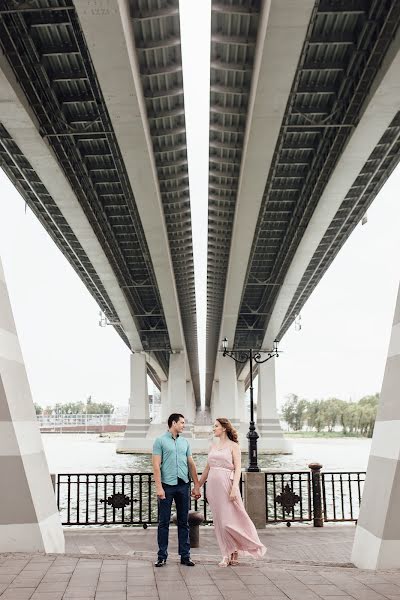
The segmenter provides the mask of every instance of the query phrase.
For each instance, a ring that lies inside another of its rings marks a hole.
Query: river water
[[[147,472],[151,470],[151,458],[147,455],[123,455],[116,453],[116,445],[120,437],[101,437],[96,434],[41,434],[49,466],[51,473],[139,472]],[[294,451],[293,455],[259,456],[259,466],[265,469],[290,471],[305,470],[310,462],[318,462],[322,464],[325,470],[336,471],[364,471],[367,467],[371,440],[363,438],[295,438],[294,443]],[[206,455],[195,455],[194,458],[199,471],[203,470],[206,460]],[[241,461],[245,468],[247,462],[247,458],[244,454]]]

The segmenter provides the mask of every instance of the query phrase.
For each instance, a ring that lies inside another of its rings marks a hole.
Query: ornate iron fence
[[[348,521],[357,521],[361,502],[362,492],[365,480],[365,472],[350,472],[346,473],[340,472],[321,472],[322,499],[323,509],[323,517],[325,522]]]
[[[148,525],[158,523],[158,504],[155,489],[155,483],[152,473],[98,473],[58,474],[56,481],[56,492],[58,508],[63,525],[81,526],[86,525],[142,525],[145,529]],[[208,504],[204,498],[206,494],[206,483],[203,495],[200,500],[191,499],[191,508],[201,513],[205,524],[212,524],[212,515]],[[242,481],[240,481],[240,489],[242,492]]]
[[[312,520],[312,499],[311,476],[309,471],[301,471],[288,473],[280,472],[265,472],[266,506],[266,521],[271,523],[282,522],[303,522]]]
[[[104,525],[146,526],[158,523],[158,507],[153,474],[147,473],[100,473],[58,474],[56,480],[56,491],[58,507],[63,525],[75,526]],[[321,472],[321,464],[312,464],[309,471],[282,472],[278,471],[265,472],[266,518],[267,523],[285,522],[289,527],[292,522],[313,522],[314,526],[322,526],[325,521],[357,521],[366,472]],[[191,509],[202,513],[204,524],[212,524],[212,514],[206,499],[206,485],[201,500],[190,499]],[[241,478],[240,485],[241,493],[243,484]]]

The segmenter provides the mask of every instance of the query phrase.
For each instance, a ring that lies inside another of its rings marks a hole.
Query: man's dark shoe
[[[183,565],[192,567],[196,565],[195,564],[190,558],[181,558],[181,564]]]
[[[166,559],[162,559],[158,558],[157,562],[155,563],[154,564],[155,567],[162,567],[166,565]]]

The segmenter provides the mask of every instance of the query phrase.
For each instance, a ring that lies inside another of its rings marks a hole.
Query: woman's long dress
[[[237,499],[232,501],[230,497],[234,468],[230,446],[227,446],[219,450],[213,446],[208,455],[208,464],[210,468],[207,480],[206,497],[212,511],[215,532],[222,556],[229,556],[236,551],[241,555],[249,555],[259,559],[266,553],[266,547],[261,543],[254,525],[246,511],[239,492]]]

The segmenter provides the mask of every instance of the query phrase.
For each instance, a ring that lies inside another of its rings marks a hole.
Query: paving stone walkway
[[[0,554],[0,600],[246,600],[263,597],[267,600],[400,600],[400,570],[372,572],[356,569],[345,561],[335,562],[336,551],[312,561],[310,552],[302,560],[295,551],[296,545],[311,546],[321,544],[328,550],[330,546],[345,549],[354,532],[348,527],[338,527],[319,530],[293,527],[289,530],[277,527],[273,532],[274,543],[270,545],[268,558],[259,562],[248,560],[238,567],[219,568],[215,563],[216,556],[206,552],[204,548],[192,552],[198,561],[195,568],[180,566],[174,551],[170,556],[167,565],[161,569],[154,568],[152,562],[154,554],[146,556],[147,548],[132,550],[133,555],[86,555],[70,553],[62,556],[44,555]],[[273,548],[286,540],[285,560],[278,557]],[[95,539],[95,534],[67,532],[67,543],[77,535]],[[124,535],[111,532],[103,534],[105,538]]]
[[[350,562],[351,552],[355,528],[355,524],[333,524],[320,528],[314,528],[311,524],[305,525],[294,525],[289,528],[283,525],[275,526],[269,526],[263,531],[258,531],[261,540],[268,549],[266,560],[300,562],[314,561],[341,564]],[[145,530],[140,528],[86,529],[66,529],[66,548],[68,553],[90,555],[119,555],[155,558],[157,545],[156,538],[156,528],[152,527]],[[200,548],[192,549],[192,555],[195,559],[214,563],[220,561],[220,556],[213,528],[209,527],[200,527]],[[176,527],[171,526],[169,545],[170,555],[177,559],[177,534]]]

